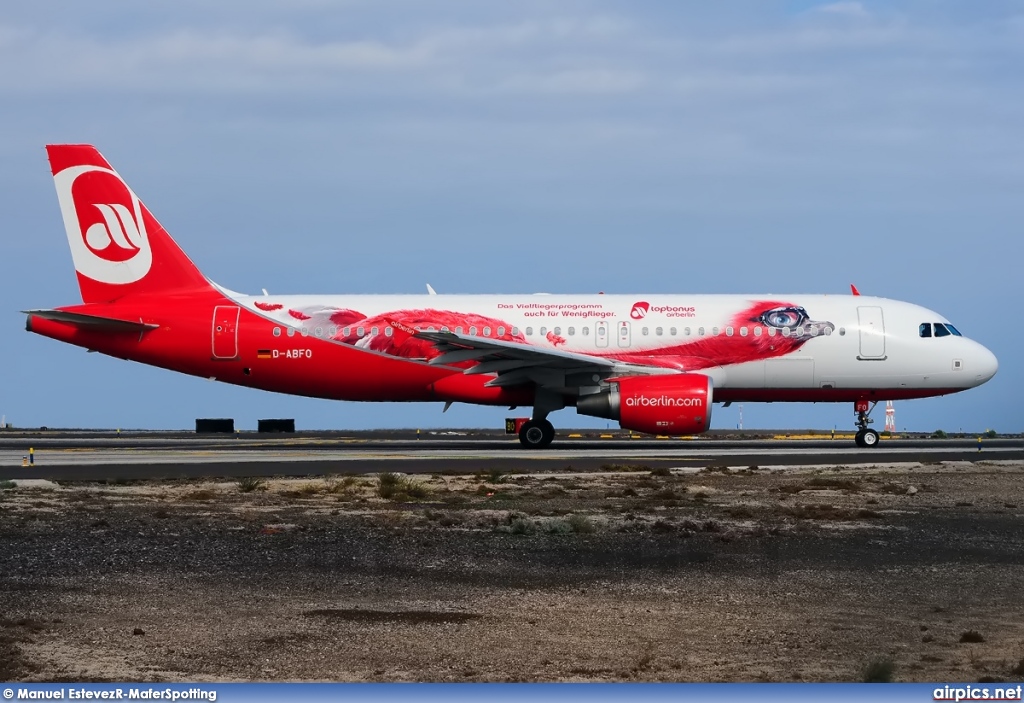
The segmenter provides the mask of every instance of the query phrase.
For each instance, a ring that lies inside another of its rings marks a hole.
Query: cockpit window
[[[930,323],[922,323],[919,327],[919,336],[923,338],[932,337],[932,329]]]
[[[937,337],[941,337],[948,336],[952,333],[941,323],[934,323],[935,335]]]
[[[948,323],[945,323],[946,328],[955,336],[962,336],[962,334],[952,325]]]

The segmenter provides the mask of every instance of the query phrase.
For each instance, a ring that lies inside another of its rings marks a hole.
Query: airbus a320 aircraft
[[[241,295],[207,280],[94,146],[50,145],[47,150],[84,304],[28,312],[27,330],[104,354],[229,383],[283,393],[349,401],[433,401],[533,407],[532,418],[523,423],[518,436],[525,447],[546,447],[556,435],[548,414],[572,405],[579,414],[615,420],[625,429],[661,435],[692,435],[709,429],[713,402],[853,402],[859,446],[875,446],[879,439],[868,415],[878,401],[939,396],[978,386],[997,373],[997,359],[985,346],[966,338],[940,314],[910,303],[857,295],[300,295]]]

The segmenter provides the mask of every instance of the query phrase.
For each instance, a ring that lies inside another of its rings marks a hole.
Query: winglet
[[[851,291],[853,296],[859,296],[861,295],[858,289],[854,284],[850,284]]]

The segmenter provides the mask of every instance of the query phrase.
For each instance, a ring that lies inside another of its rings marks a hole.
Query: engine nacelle
[[[680,374],[668,376],[648,376],[616,378],[610,381],[610,390],[580,397],[577,402],[577,413],[616,420],[622,428],[651,434],[674,435],[700,434],[710,427],[713,391],[712,378],[701,374]]]

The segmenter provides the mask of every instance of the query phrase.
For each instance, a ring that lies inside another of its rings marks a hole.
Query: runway
[[[418,440],[413,433],[391,433],[387,436],[305,436],[281,438],[252,435],[217,437],[186,435],[75,435],[68,433],[45,436],[4,434],[0,439],[0,480],[33,478],[88,481],[263,476],[314,476],[392,471],[412,474],[535,471],[591,471],[621,465],[676,468],[772,466],[847,465],[871,463],[1024,460],[1024,439],[984,439],[979,452],[977,440],[890,439],[873,449],[857,449],[849,439],[821,440],[620,439],[566,438],[543,450],[524,450],[516,440],[499,435],[427,435]],[[34,466],[22,466],[31,446],[34,450]]]

